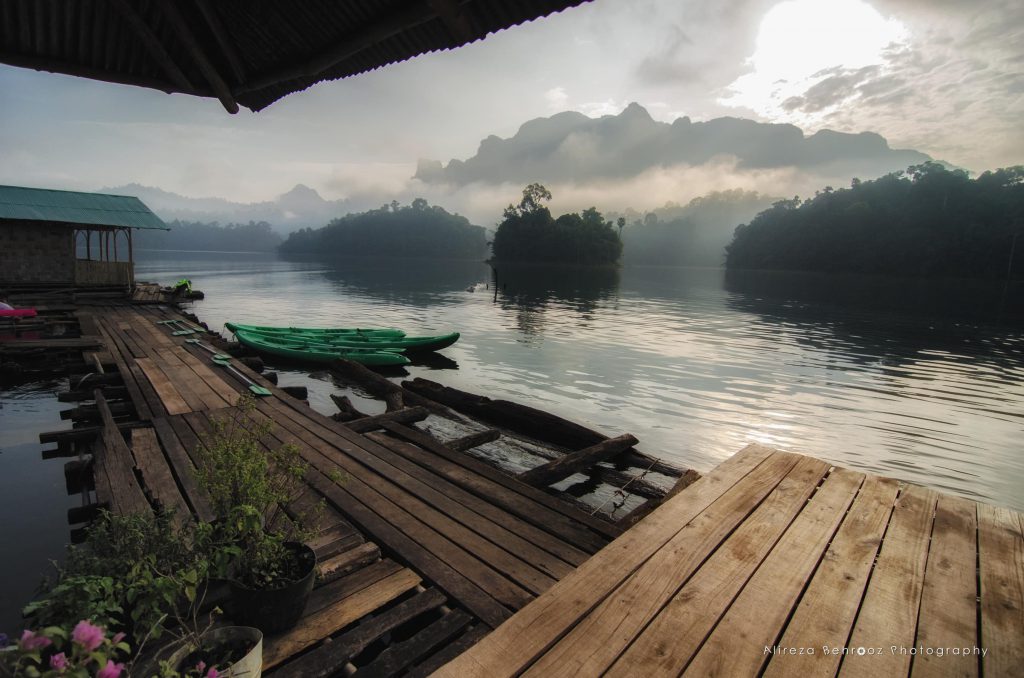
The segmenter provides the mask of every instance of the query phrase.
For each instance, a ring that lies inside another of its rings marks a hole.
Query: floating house
[[[11,186],[0,186],[0,287],[51,286],[123,286],[129,290],[134,284],[132,232],[136,229],[171,229],[136,197]]]

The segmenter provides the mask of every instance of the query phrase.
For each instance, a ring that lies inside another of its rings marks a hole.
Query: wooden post
[[[91,261],[91,230],[86,228],[85,232],[87,241],[87,255],[86,259]]]

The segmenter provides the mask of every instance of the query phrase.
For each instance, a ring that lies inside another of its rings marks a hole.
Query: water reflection
[[[214,328],[226,321],[321,326],[396,326],[421,335],[460,330],[462,340],[442,353],[442,362],[408,366],[409,375],[438,378],[435,369],[446,369],[441,381],[456,388],[529,403],[611,433],[634,432],[645,449],[704,471],[754,440],[807,453],[847,466],[876,472],[1023,509],[1024,461],[1019,452],[1024,433],[1024,337],[1019,328],[991,324],[991,289],[954,284],[951,290],[896,280],[795,276],[758,272],[735,275],[714,269],[631,267],[615,270],[499,266],[497,290],[487,264],[468,262],[283,261],[274,257],[223,255],[218,259],[173,254],[139,267],[139,278],[168,282],[187,274],[208,296],[193,309]],[[314,406],[331,413],[331,380],[313,379],[304,369],[281,366],[282,383],[309,385]],[[964,303],[972,294],[981,295],[976,307]]]

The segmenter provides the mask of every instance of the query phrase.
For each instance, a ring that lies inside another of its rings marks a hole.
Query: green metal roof
[[[171,230],[168,226],[136,197],[0,185],[0,224],[4,220],[28,220],[129,228]]]

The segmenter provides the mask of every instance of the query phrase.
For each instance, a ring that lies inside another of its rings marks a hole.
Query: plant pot
[[[237,623],[258,628],[265,633],[276,633],[292,628],[301,617],[314,584],[316,569],[316,555],[307,545],[296,542],[286,542],[285,547],[292,551],[303,567],[303,575],[298,579],[275,588],[252,588],[235,581],[230,582],[231,595],[229,609],[232,619]]]
[[[202,635],[202,646],[218,649],[226,648],[236,644],[252,647],[240,658],[231,663],[226,669],[219,670],[218,675],[233,678],[260,678],[262,670],[263,633],[257,628],[245,626],[228,626],[211,629]],[[193,644],[188,644],[176,650],[167,661],[173,669],[182,674],[195,666],[197,659],[195,654],[199,649]]]

